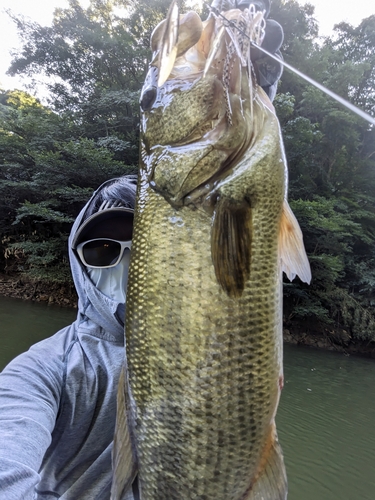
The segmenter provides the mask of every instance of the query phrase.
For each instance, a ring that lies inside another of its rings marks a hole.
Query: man
[[[136,176],[125,176],[105,183],[97,190],[79,215],[73,227],[69,241],[69,249],[72,273],[79,298],[77,320],[51,337],[38,343],[12,361],[0,375],[0,500],[50,500],[58,498],[66,500],[109,500],[112,476],[111,455],[116,413],[116,395],[118,380],[124,357],[124,323],[127,277],[130,253],[136,185]],[[130,492],[127,498],[133,499]]]

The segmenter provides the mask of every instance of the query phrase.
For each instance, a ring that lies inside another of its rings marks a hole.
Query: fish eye
[[[152,86],[145,89],[145,90],[142,94],[140,102],[140,105],[143,111],[147,111],[151,109],[155,101],[157,95],[157,91],[156,87]]]

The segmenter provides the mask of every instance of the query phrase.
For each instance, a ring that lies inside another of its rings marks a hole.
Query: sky
[[[68,0],[37,0],[33,2],[29,0],[1,0],[0,9],[0,42],[1,46],[0,59],[0,88],[8,89],[12,89],[16,88],[21,89],[25,89],[25,81],[18,77],[11,77],[5,74],[11,62],[10,50],[19,47],[19,42],[17,32],[14,24],[6,13],[6,10],[10,10],[16,15],[20,14],[45,26],[51,24],[53,16],[54,9],[60,7],[64,8],[68,6]],[[375,13],[375,4],[374,0],[357,0],[353,2],[349,0],[298,0],[300,4],[310,3],[315,6],[315,16],[319,23],[320,29],[320,35],[330,35],[334,25],[342,21],[346,21],[355,26],[359,24],[361,20]],[[79,0],[84,7],[89,4],[89,0]]]

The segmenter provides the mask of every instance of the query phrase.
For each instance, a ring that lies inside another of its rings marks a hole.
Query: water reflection
[[[48,305],[41,303],[8,298],[0,296],[0,371],[12,359],[21,352],[28,350],[31,345],[43,339],[52,335],[65,326],[69,325],[76,318],[77,312],[74,308],[64,308],[54,305]]]
[[[375,362],[371,360],[293,346],[285,346],[285,385],[277,419],[280,440],[284,451],[289,481],[289,500],[375,500],[375,477],[374,473],[375,453]]]
[[[289,484],[289,500],[375,500],[375,361],[371,360],[300,347],[285,345],[285,384],[277,418],[277,424],[280,441],[284,451]],[[53,334],[61,328],[71,323],[76,318],[76,310],[0,297],[0,370],[16,355],[26,350],[34,343]]]

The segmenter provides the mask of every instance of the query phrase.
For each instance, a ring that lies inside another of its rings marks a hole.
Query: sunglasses
[[[99,238],[86,241],[81,243],[77,246],[76,250],[81,260],[84,265],[93,268],[108,268],[115,267],[120,261],[126,248],[131,250],[131,241],[121,241],[105,238]]]

